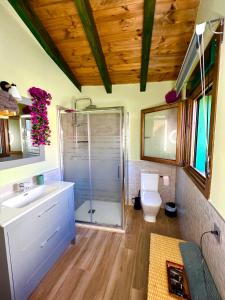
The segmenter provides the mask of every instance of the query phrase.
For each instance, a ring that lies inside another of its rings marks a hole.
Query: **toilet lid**
[[[162,202],[160,195],[158,192],[144,191],[143,191],[141,195],[141,201],[143,204],[143,205],[160,206]]]

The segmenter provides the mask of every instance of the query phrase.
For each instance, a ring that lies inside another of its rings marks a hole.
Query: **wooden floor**
[[[128,300],[126,299],[138,300],[147,299],[147,293],[148,267],[150,234],[152,232],[174,237],[180,237],[177,219],[172,219],[165,216],[163,211],[160,212],[156,223],[148,223],[143,221],[142,211],[136,211],[131,207],[126,207],[126,234],[82,228],[78,229],[76,245],[68,248],[64,254],[44,278],[38,287],[31,296],[30,299],[47,300],[51,299],[58,300],[65,300],[69,299],[76,300]]]

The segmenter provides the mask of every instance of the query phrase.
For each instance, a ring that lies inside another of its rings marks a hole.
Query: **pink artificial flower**
[[[33,87],[29,89],[30,96],[31,95],[32,96],[31,117],[32,124],[33,124],[31,132],[32,140],[32,145],[36,146],[43,145],[50,145],[51,143],[49,139],[51,131],[49,127],[49,123],[47,113],[47,108],[51,103],[52,98],[50,94],[39,88]]]

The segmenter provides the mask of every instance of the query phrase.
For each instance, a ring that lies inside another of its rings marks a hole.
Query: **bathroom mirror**
[[[12,167],[15,167],[39,161],[44,160],[44,147],[32,146],[31,133],[32,126],[31,121],[31,115],[24,113],[24,107],[31,105],[31,100],[23,97],[21,101],[18,104],[19,109],[19,113],[15,116],[8,116],[0,115],[0,170]]]
[[[159,106],[142,110],[141,113],[141,159],[146,160],[163,163],[178,165],[182,164],[182,155],[183,151],[182,146],[183,133],[184,107],[183,103],[179,102],[174,104],[166,105]]]

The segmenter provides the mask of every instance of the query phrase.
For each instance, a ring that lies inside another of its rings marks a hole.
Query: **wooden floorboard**
[[[147,294],[148,269],[150,232],[180,238],[179,228],[177,219],[172,219],[165,216],[163,210],[160,211],[156,223],[148,223],[143,220],[142,211],[136,211],[131,207],[126,207],[126,230],[125,234],[84,228],[78,228],[77,232],[76,245],[71,245],[44,278],[31,296],[30,300],[130,300],[146,300]]]

